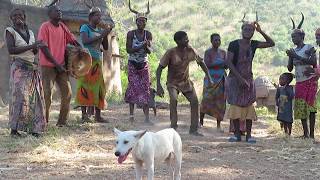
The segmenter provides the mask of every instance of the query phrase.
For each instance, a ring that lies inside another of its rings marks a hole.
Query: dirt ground
[[[112,130],[115,126],[122,130],[134,130],[147,129],[151,131],[157,131],[169,127],[169,110],[159,110],[157,119],[150,115],[155,125],[151,126],[143,123],[143,114],[140,109],[136,111],[136,120],[133,124],[129,122],[127,105],[112,105],[102,114],[111,122],[107,124],[99,124],[91,123],[81,124],[76,121],[80,119],[80,111],[71,111],[69,127],[58,128],[54,126],[58,114],[56,110],[52,112],[50,124],[47,135],[38,139],[28,135],[19,139],[11,138],[7,128],[8,108],[0,108],[0,179],[92,179],[125,180],[134,179],[134,166],[131,156],[121,165],[117,163],[117,159],[114,155],[114,136]],[[244,142],[238,143],[231,143],[227,142],[229,134],[226,132],[228,128],[228,121],[223,122],[224,133],[215,130],[215,122],[210,119],[205,119],[205,127],[200,130],[205,136],[201,137],[195,137],[188,134],[190,119],[190,112],[188,106],[180,106],[178,110],[179,116],[179,127],[177,131],[182,136],[183,148],[182,179],[194,180],[237,179],[320,179],[320,146],[309,141],[293,138],[286,138],[280,135],[268,134],[268,125],[262,116],[258,122],[254,122],[254,135],[257,139],[257,144],[251,145]],[[159,162],[155,167],[155,179],[162,180],[169,179],[167,166]]]

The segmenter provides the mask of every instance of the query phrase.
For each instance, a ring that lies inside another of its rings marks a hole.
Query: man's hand
[[[161,97],[164,97],[164,91],[161,85],[162,84],[158,84],[157,87],[157,95]]]
[[[299,57],[294,50],[295,49],[290,48],[292,49],[287,50],[286,52],[287,56],[289,56],[291,58],[298,58]]]
[[[258,22],[254,22],[254,24],[256,31],[260,33],[261,32],[262,32],[261,28]]]

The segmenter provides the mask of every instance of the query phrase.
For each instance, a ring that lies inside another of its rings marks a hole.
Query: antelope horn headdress
[[[131,1],[129,0],[129,9],[132,13],[136,14],[140,13],[136,11],[131,8]]]
[[[296,28],[294,20],[291,18],[292,23],[293,27],[292,29],[294,30],[295,29],[301,29],[302,26],[304,21],[304,15],[301,11],[302,18],[297,28]]]
[[[147,8],[147,12],[143,13],[141,13],[133,9],[132,10],[131,4],[131,0],[129,0],[129,9],[132,13],[136,14],[137,19],[138,18],[141,17],[145,17],[146,19],[146,17],[150,12],[150,5],[149,0],[148,1]]]
[[[255,22],[258,22],[259,20],[258,16],[258,12],[256,10],[256,20],[253,22],[250,22],[245,20],[246,16],[246,13],[244,13],[242,20],[240,22],[244,23],[253,24]]]
[[[246,21],[245,22],[246,13],[244,13],[244,15],[241,21],[239,22],[245,23]]]

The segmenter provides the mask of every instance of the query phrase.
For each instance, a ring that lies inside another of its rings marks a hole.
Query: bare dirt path
[[[157,119],[152,121],[156,124],[152,126],[143,123],[143,115],[141,110],[136,111],[136,120],[133,124],[129,122],[127,105],[112,105],[102,114],[112,123],[104,124],[97,124],[91,123],[81,124],[76,121],[80,118],[80,111],[71,111],[70,128],[58,128],[54,126],[58,111],[53,111],[51,115],[52,119],[47,135],[38,139],[29,136],[19,139],[10,138],[7,123],[8,108],[0,108],[0,179],[92,179],[125,180],[134,179],[134,166],[131,156],[122,165],[118,164],[114,152],[114,137],[112,132],[113,126],[123,130],[135,130],[146,129],[154,131],[169,127],[169,110],[159,110]],[[254,135],[257,139],[257,144],[253,145],[245,143],[231,143],[227,142],[229,134],[218,132],[214,129],[216,123],[210,119],[205,119],[205,127],[200,130],[206,137],[193,137],[188,134],[190,119],[190,112],[188,106],[180,106],[178,111],[179,115],[179,126],[177,130],[182,137],[183,147],[182,179],[194,180],[217,179],[320,179],[320,146],[311,142],[294,138],[289,139],[276,135],[268,134],[268,126],[264,120],[254,123]],[[155,169],[155,179],[161,180],[169,179],[167,166],[159,162]],[[223,129],[228,130],[228,121],[222,123]]]

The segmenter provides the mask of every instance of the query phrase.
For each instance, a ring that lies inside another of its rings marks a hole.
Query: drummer
[[[59,127],[65,126],[69,112],[70,108],[71,94],[71,87],[68,75],[64,66],[65,62],[64,58],[65,54],[65,49],[68,43],[79,46],[79,44],[75,38],[69,30],[66,25],[61,22],[62,16],[61,11],[59,7],[54,5],[48,8],[48,15],[50,20],[42,24],[39,30],[38,36],[38,40],[44,42],[46,46],[42,47],[39,53],[39,58],[41,69],[43,86],[44,88],[44,94],[46,111],[45,116],[47,123],[49,120],[49,115],[51,103],[52,91],[53,87],[56,82],[61,92],[61,101],[60,112],[58,120],[56,125]]]
[[[94,7],[90,10],[89,17],[89,23],[85,24],[80,27],[80,36],[84,47],[88,49],[92,57],[92,64],[91,68],[87,74],[77,79],[77,92],[75,102],[77,106],[81,106],[82,114],[82,122],[90,122],[90,117],[95,111],[95,122],[102,123],[107,123],[108,121],[101,117],[101,110],[105,109],[106,104],[105,99],[106,90],[103,77],[102,71],[103,67],[102,58],[102,53],[100,47],[101,43],[106,51],[108,48],[108,35],[112,29],[111,27],[107,27],[103,30],[98,27],[99,24],[101,24],[101,18],[102,14],[100,9],[98,7]]]

